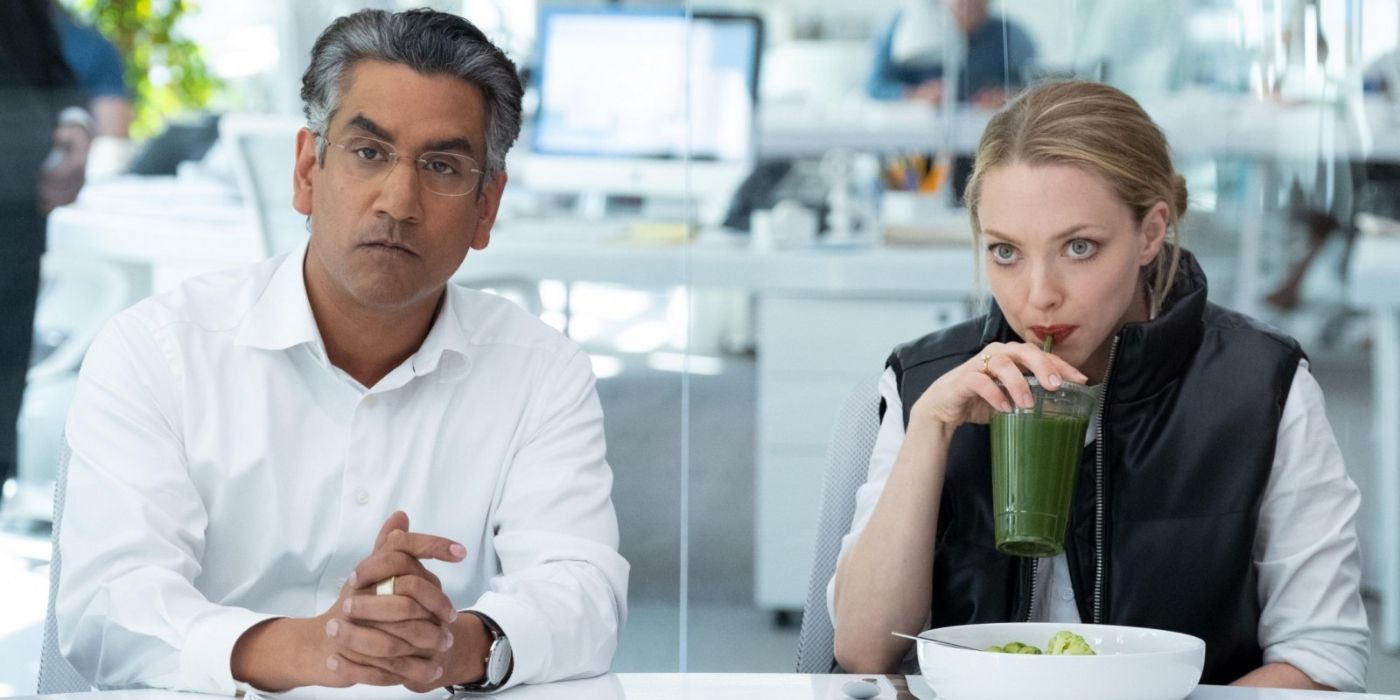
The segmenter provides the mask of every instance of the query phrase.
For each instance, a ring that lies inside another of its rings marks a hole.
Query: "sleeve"
[[[123,62],[121,56],[113,44],[93,28],[91,37],[92,69],[88,83],[85,87],[90,97],[111,97],[130,98],[123,73]]]
[[[1272,473],[1261,502],[1260,521],[1254,549],[1262,608],[1258,631],[1265,663],[1287,662],[1318,683],[1349,692],[1363,691],[1369,652],[1367,617],[1359,594],[1361,570],[1355,522],[1360,503],[1360,491],[1347,474],[1336,439],[1326,417],[1322,390],[1304,364],[1298,368],[1282,415]]]
[[[878,100],[897,100],[903,98],[907,86],[894,75],[891,53],[894,35],[899,19],[897,14],[875,39],[871,71],[867,79],[866,90],[869,97]]]
[[[608,671],[625,618],[629,565],[618,552],[618,527],[611,497],[612,473],[605,457],[604,422],[589,358],[578,348],[537,388],[546,398],[531,419],[530,436],[514,457],[492,524],[501,572],[471,609],[488,615],[500,626],[513,647],[514,667],[505,687],[595,676]]]
[[[62,561],[56,604],[59,648],[75,668],[100,688],[156,687],[232,695],[237,689],[230,668],[232,646],[246,629],[272,616],[209,602],[193,584],[200,574],[207,517],[202,498],[186,472],[179,429],[176,376],[148,330],[125,313],[111,321],[96,338],[85,359],[67,426],[67,439],[72,449],[59,545]]]
[[[853,521],[849,532],[843,537],[838,558],[838,566],[870,521],[905,437],[903,411],[894,370],[887,368],[880,378],[879,393],[885,408],[872,453],[865,483],[857,490]],[[829,615],[834,627],[837,621],[834,606],[835,579],[834,575],[827,585],[827,606]]]

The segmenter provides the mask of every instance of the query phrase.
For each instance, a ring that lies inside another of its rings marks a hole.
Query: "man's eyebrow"
[[[385,129],[367,117],[362,114],[357,114],[347,123],[347,128],[357,128],[367,132],[385,141],[392,143],[393,139],[392,135]]]
[[[476,154],[469,139],[458,137],[454,138],[443,139],[431,142],[425,145],[423,151],[461,151],[471,155]]]

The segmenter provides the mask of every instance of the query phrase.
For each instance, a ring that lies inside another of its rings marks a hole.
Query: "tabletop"
[[[877,700],[933,700],[937,697],[919,677],[780,674],[687,674],[673,673],[639,674],[606,674],[596,678],[533,686],[521,686],[493,696],[502,700],[839,700],[849,699],[842,687],[851,680],[866,678],[876,682],[880,690]],[[1186,700],[1353,700],[1361,698],[1394,698],[1398,696],[1205,686],[1200,686]],[[415,694],[400,688],[357,687],[349,689],[308,688],[274,696],[280,700],[308,699],[321,700],[388,700],[396,698],[446,698],[446,692]],[[190,700],[191,694],[154,690],[124,690],[116,691],[39,696],[48,700]]]

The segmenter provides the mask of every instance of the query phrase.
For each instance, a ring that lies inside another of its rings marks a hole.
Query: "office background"
[[[962,45],[949,19],[902,0],[738,0],[561,4],[531,0],[465,0],[426,4],[466,15],[502,45],[528,75],[527,126],[508,163],[512,178],[493,246],[468,260],[457,281],[506,294],[574,338],[592,355],[605,415],[624,555],[632,562],[631,614],[614,667],[619,671],[788,671],[793,668],[832,422],[853,385],[874,381],[892,345],[973,315],[986,303],[969,244],[967,214],[953,205],[952,162],[971,151],[988,114],[960,103],[871,99],[867,85],[881,35],[897,12],[919,30],[893,33],[891,52],[928,65],[956,66]],[[1308,350],[1349,469],[1365,493],[1361,530],[1374,641],[1371,691],[1400,692],[1400,632],[1385,630],[1386,610],[1398,605],[1400,532],[1385,504],[1396,498],[1398,395],[1394,309],[1400,306],[1399,199],[1385,166],[1400,161],[1400,8],[1391,0],[1000,0],[989,10],[1025,29],[1036,55],[1004,83],[1075,76],[1107,81],[1137,97],[1167,131],[1192,194],[1183,242],[1203,260],[1214,301],[1254,314],[1296,336]],[[52,464],[77,362],[97,323],[120,308],[193,275],[284,251],[306,232],[289,207],[290,143],[300,114],[299,83],[314,36],[335,16],[365,7],[404,9],[424,2],[207,0],[187,10],[175,29],[198,48],[213,85],[202,107],[138,113],[132,137],[95,143],[85,193],[51,218],[35,356],[21,427],[21,465],[0,509],[0,695],[29,694],[34,688],[46,595]],[[210,114],[222,117],[213,148],[177,165],[188,145],[212,138]],[[162,156],[172,161],[167,175],[130,175],[132,165]],[[157,60],[147,75],[157,88],[179,76]],[[72,0],[79,21],[103,2]],[[891,176],[915,168],[928,175],[911,184]]]

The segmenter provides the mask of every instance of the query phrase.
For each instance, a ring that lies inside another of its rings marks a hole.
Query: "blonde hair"
[[[978,213],[981,185],[986,173],[995,167],[1012,164],[1077,166],[1102,178],[1140,223],[1156,202],[1165,202],[1169,209],[1166,235],[1161,249],[1146,271],[1153,299],[1165,303],[1181,260],[1179,222],[1187,210],[1187,189],[1184,177],[1175,171],[1165,135],[1134,99],[1114,87],[1085,81],[1064,81],[1041,84],[1020,95],[992,118],[983,134],[965,196],[975,238],[982,234]]]

